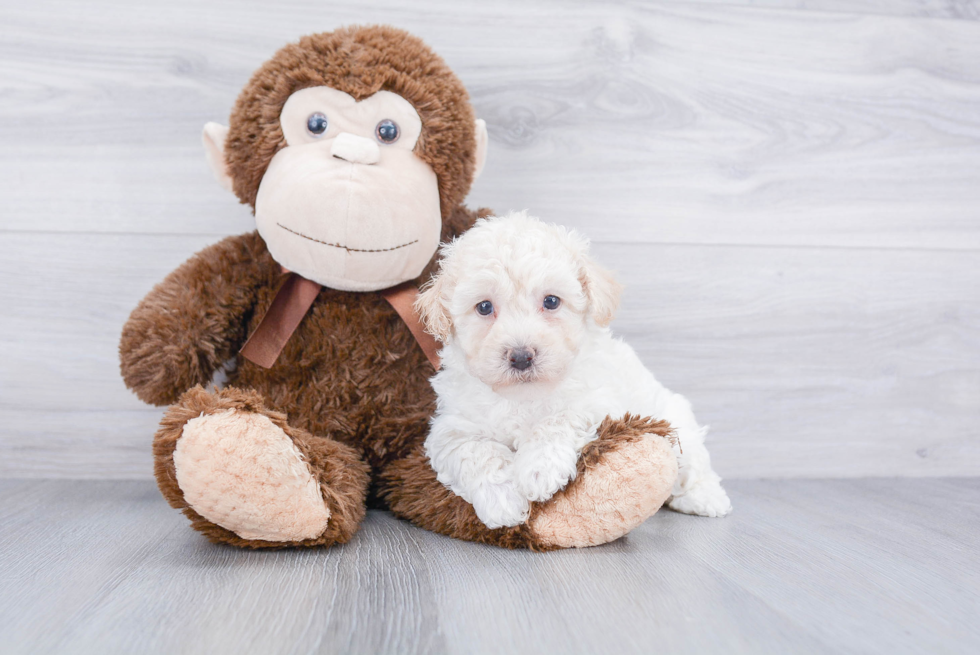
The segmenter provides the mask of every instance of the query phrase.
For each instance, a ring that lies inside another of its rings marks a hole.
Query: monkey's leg
[[[426,529],[456,538],[510,548],[527,548],[538,550],[599,545],[619,538],[653,515],[670,496],[677,473],[677,463],[668,438],[670,427],[664,422],[634,417],[616,420],[607,419],[600,425],[598,438],[586,446],[579,459],[576,479],[545,503],[532,503],[528,522],[519,526],[489,530],[477,517],[471,505],[439,483],[420,445],[410,456],[393,463],[382,473],[386,498],[393,513]]]
[[[459,539],[478,542],[508,548],[526,548],[545,550],[549,548],[537,543],[527,524],[490,530],[480,521],[472,505],[458,496],[438,481],[420,443],[411,454],[388,465],[381,473],[380,480],[382,487],[381,494],[394,514],[428,530]]]
[[[267,410],[259,393],[229,388],[211,394],[199,386],[188,391],[168,410],[154,439],[155,474],[162,493],[172,507],[182,509],[194,526],[213,542],[253,548],[272,548],[290,546],[327,546],[349,540],[364,516],[369,467],[352,448],[326,437],[319,437],[288,425],[284,414]]]
[[[576,479],[532,513],[529,524],[537,539],[554,547],[581,547],[598,545],[612,541],[626,534],[657,512],[670,497],[678,472],[677,461],[668,438],[672,428],[666,422],[626,415],[623,419],[605,419],[599,428],[599,438],[585,446],[579,460]]]

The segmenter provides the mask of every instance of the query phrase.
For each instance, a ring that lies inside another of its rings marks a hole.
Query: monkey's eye
[[[549,295],[544,298],[543,307],[548,310],[554,310],[558,308],[561,303],[561,299],[553,295]]]
[[[328,127],[328,118],[323,114],[318,112],[310,115],[307,121],[307,129],[313,136],[320,137],[325,133]]]
[[[400,130],[397,124],[393,121],[389,119],[383,119],[376,127],[376,138],[383,143],[388,144],[396,142],[400,135]]]
[[[485,316],[490,315],[494,310],[492,303],[488,300],[484,300],[477,304],[475,308],[478,314]]]

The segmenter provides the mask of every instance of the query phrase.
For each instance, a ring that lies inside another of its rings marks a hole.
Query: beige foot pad
[[[577,480],[532,518],[530,528],[539,541],[564,548],[593,546],[612,541],[624,535],[658,511],[671,494],[677,473],[677,462],[667,438],[650,436],[629,442],[606,454],[600,465],[586,471]]]
[[[215,414],[203,415],[186,422],[173,454],[177,482],[187,503],[201,516],[243,538],[268,541],[300,541],[318,537],[326,529],[330,513],[323,500],[319,486],[302,455],[285,432],[264,415],[236,410],[227,410]]]

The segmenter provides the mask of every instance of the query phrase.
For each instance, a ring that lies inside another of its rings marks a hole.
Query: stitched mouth
[[[289,228],[277,222],[278,226],[287,231],[308,240],[331,247],[342,249],[348,252],[373,253],[388,252],[409,246],[418,242],[418,239],[396,246],[380,249],[362,249],[352,248],[345,245],[327,242],[309,236]]]

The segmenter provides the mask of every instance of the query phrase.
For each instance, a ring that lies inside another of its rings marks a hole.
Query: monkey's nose
[[[331,147],[331,155],[352,163],[367,164],[376,164],[380,158],[380,150],[378,145],[375,141],[349,133],[343,132],[335,138]]]
[[[532,365],[534,356],[532,351],[526,348],[522,348],[512,350],[509,355],[510,366],[515,369],[522,371],[527,369]]]

